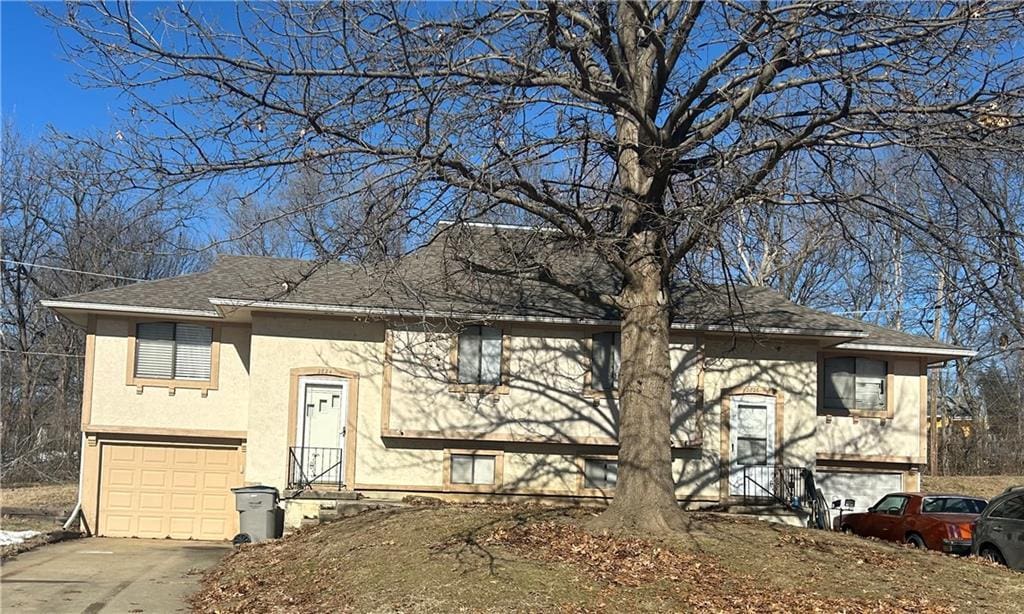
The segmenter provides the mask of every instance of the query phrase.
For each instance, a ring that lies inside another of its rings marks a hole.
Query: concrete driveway
[[[52,544],[23,554],[3,564],[0,574],[3,611],[93,614],[103,612],[157,613],[187,611],[186,597],[197,589],[200,572],[212,566],[231,550],[230,544],[223,543],[141,539],[89,538]]]

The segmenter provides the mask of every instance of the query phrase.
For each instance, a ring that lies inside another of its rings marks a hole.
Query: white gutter
[[[550,227],[540,226],[532,226],[501,223],[475,222],[442,220],[437,223],[438,227],[445,226],[463,226],[481,228],[491,228],[501,230],[519,230],[530,231],[553,232],[561,232],[559,229]]]
[[[220,314],[216,311],[154,307],[134,305],[129,305],[67,301],[43,299],[39,302],[44,306],[56,309],[74,309],[94,311],[123,312],[179,316],[213,318],[221,318]]]
[[[466,320],[489,320],[531,323],[600,326],[621,325],[621,320],[587,318],[573,318],[561,316],[542,316],[506,315],[466,312],[446,312],[427,310],[402,310],[398,309],[269,301],[260,301],[244,299],[210,298],[210,303],[218,307],[247,308],[251,309],[297,311],[367,316],[447,318]],[[766,334],[813,336],[848,338],[859,338],[868,337],[868,332],[849,330],[820,330],[773,327],[750,328],[721,325],[703,325],[684,323],[672,323],[671,328],[675,330],[723,332],[750,332]]]
[[[892,353],[903,353],[924,354],[940,356],[971,357],[977,356],[978,352],[973,350],[961,348],[941,348],[914,346],[904,346],[877,344],[858,342],[854,341],[840,344],[833,346],[843,349],[851,349],[867,351],[874,351]]]
[[[214,311],[97,303],[51,300],[41,300],[41,304],[49,308],[132,313],[222,319],[222,307],[293,311],[369,316],[447,318],[470,320],[493,320],[528,323],[601,326],[621,325],[621,320],[551,316],[504,315],[468,312],[445,312],[430,310],[405,310],[385,308],[220,298],[209,298],[210,303],[218,308]],[[737,327],[725,325],[704,325],[689,323],[672,323],[671,329],[698,332],[706,331],[726,333],[747,332],[761,334],[861,339],[871,335],[867,332],[856,330],[803,329],[786,327]],[[979,352],[961,348],[941,348],[876,344],[850,341],[839,343],[836,347],[855,350],[961,357],[975,357]]]

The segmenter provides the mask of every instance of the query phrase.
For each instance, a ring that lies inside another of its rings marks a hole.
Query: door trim
[[[355,481],[358,405],[360,374],[354,371],[321,366],[319,367],[297,367],[290,370],[288,431],[286,445],[282,453],[281,470],[285,476],[282,481],[287,481],[287,472],[290,461],[289,448],[296,445],[297,427],[297,412],[300,401],[300,379],[321,376],[339,378],[345,380],[346,391],[347,395],[345,444],[342,452],[344,460],[343,474],[346,487],[351,489]]]

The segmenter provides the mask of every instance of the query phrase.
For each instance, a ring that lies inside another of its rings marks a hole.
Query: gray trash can
[[[236,510],[240,512],[240,533],[233,540],[236,544],[262,541],[279,537],[277,530],[277,505],[279,498],[279,492],[275,487],[260,485],[232,488],[235,494],[236,502]]]

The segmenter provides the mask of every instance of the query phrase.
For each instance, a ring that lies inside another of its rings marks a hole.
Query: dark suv
[[[988,506],[977,520],[973,533],[972,553],[1019,570],[1024,570],[1024,486],[1010,488],[990,501]]]

